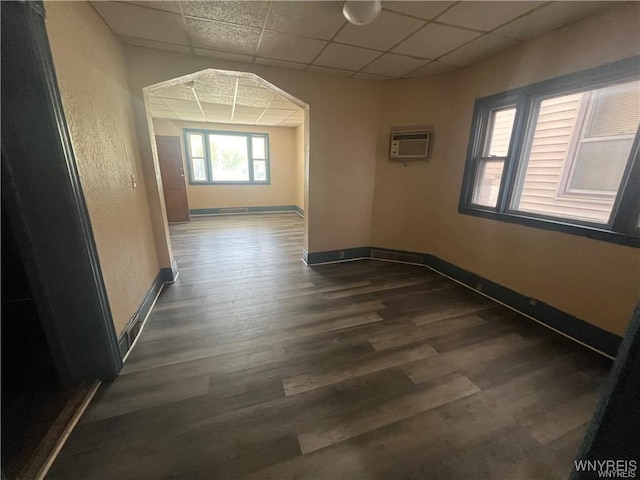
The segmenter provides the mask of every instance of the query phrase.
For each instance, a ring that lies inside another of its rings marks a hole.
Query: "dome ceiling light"
[[[348,0],[344,2],[343,12],[344,17],[351,23],[358,26],[366,25],[374,21],[380,14],[382,9],[381,0]]]

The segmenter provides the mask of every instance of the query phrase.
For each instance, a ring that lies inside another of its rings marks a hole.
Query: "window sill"
[[[589,238],[596,240],[632,247],[640,248],[640,237],[627,234],[619,233],[595,227],[579,225],[564,222],[560,220],[556,221],[509,213],[500,213],[467,207],[459,207],[457,211],[461,214],[479,217],[541,229],[561,232]]]
[[[194,182],[190,181],[189,184],[191,186],[210,186],[229,185],[240,186],[238,185],[253,186],[267,186],[271,185],[270,181],[262,182],[238,181],[230,182],[232,181],[226,182]]]

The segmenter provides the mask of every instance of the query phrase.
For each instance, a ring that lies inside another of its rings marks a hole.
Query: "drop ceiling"
[[[112,30],[125,44],[207,57],[368,79],[382,80],[426,75],[451,71],[476,62],[494,53],[556,28],[596,13],[610,5],[607,1],[572,1],[552,2],[530,1],[384,1],[382,14],[371,24],[362,27],[349,24],[341,14],[343,2],[321,1],[158,1],[123,2],[96,1],[91,4]]]
[[[304,110],[281,93],[251,74],[237,75],[214,70],[207,70],[190,76],[186,79],[168,82],[167,86],[161,85],[149,89],[148,94],[150,114],[153,118],[201,122],[288,127],[296,127],[304,122]]]

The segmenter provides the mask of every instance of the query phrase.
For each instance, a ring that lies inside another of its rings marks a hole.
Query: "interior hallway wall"
[[[159,266],[151,223],[146,189],[142,180],[142,170],[121,44],[87,2],[46,2],[46,24],[62,100],[94,235],[116,331],[119,335],[139,306],[159,271]],[[131,175],[135,176],[139,187],[133,188]]]
[[[638,249],[568,234],[458,214],[457,210],[465,163],[475,99],[640,54],[640,5],[625,3],[616,5],[592,17],[551,32],[459,71],[431,77],[385,82],[381,109],[384,113],[379,126],[371,241],[374,246],[429,253],[518,292],[538,299],[616,334],[623,334],[639,296],[640,280],[640,254]],[[388,137],[390,125],[434,124],[435,138],[433,158],[428,162],[415,162],[406,167],[388,161]]]
[[[305,219],[305,237],[309,243],[304,247],[311,252],[357,247],[368,244],[369,238],[374,184],[376,136],[378,118],[379,94],[382,87],[380,83],[222,60],[205,58],[130,46],[124,46],[130,88],[137,97],[134,101],[134,112],[138,129],[143,161],[148,167],[153,165],[152,147],[142,99],[142,91],[144,87],[210,68],[252,72],[309,105],[310,109],[308,184],[307,188],[309,197]]]

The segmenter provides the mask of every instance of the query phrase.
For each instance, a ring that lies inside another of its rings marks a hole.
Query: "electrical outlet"
[[[136,178],[134,174],[131,174],[131,178],[132,188],[137,188],[137,183]]]

